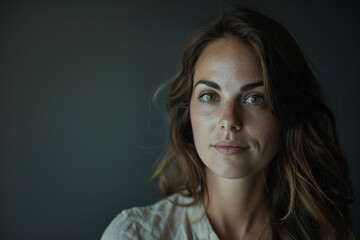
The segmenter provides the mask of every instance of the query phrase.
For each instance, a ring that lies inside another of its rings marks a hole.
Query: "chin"
[[[246,169],[237,169],[231,168],[229,169],[209,169],[212,173],[218,177],[228,179],[240,179],[249,176],[254,174],[250,172]]]
[[[249,167],[242,166],[242,167],[236,166],[238,167],[230,166],[232,167],[224,168],[208,168],[212,174],[213,174],[218,177],[226,179],[244,179],[258,174],[261,173],[263,168],[259,169],[252,169]]]

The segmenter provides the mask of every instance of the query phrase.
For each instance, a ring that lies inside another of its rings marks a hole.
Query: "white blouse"
[[[211,240],[217,240],[219,239],[213,230],[205,213],[204,206],[201,204],[193,205],[189,207],[181,206],[172,203],[172,201],[181,204],[186,204],[192,202],[192,198],[185,197],[180,194],[175,194],[165,199],[160,201],[151,206],[143,207],[135,207],[130,209],[124,210],[112,221],[103,234],[101,240],[115,240],[144,239],[148,240],[157,239],[191,239],[198,240],[202,239]]]
[[[201,203],[187,207],[171,203],[175,202],[179,204],[186,204],[192,202],[192,198],[185,197],[178,193],[177,193],[152,205],[145,207],[135,207],[130,209],[124,210],[114,218],[103,234],[100,240],[143,240],[164,239],[181,240],[185,239],[194,240],[219,240],[210,223],[205,212],[204,206]],[[351,240],[355,240],[355,236],[351,233],[348,239]]]

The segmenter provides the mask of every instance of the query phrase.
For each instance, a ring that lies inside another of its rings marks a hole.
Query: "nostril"
[[[231,127],[231,129],[235,131],[239,131],[240,130],[240,126],[239,126],[235,124],[234,123]]]
[[[228,131],[239,131],[241,128],[240,124],[238,124],[228,121],[222,121],[220,127],[222,129]]]

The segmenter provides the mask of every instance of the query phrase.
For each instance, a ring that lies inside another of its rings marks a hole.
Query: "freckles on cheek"
[[[270,137],[274,137],[274,134],[278,132],[279,127],[279,123],[277,121],[274,116],[270,115],[270,113],[264,112],[264,114],[253,115],[249,118],[247,123],[248,129],[252,133],[253,137],[257,137],[259,140],[262,139],[266,139]]]
[[[206,108],[202,107],[200,107],[195,104],[196,105],[192,106],[191,113],[191,120],[194,138],[203,138],[209,136],[216,126],[216,117],[214,116],[214,112]]]
[[[263,117],[257,114],[249,114],[243,119],[246,119],[244,123],[243,121],[243,124],[246,128],[255,134],[261,133],[263,130],[264,126],[264,122],[262,119]]]
[[[215,127],[216,126],[217,118],[217,117],[214,111],[210,111],[207,109],[199,109],[197,113],[197,120],[200,128],[209,130]]]

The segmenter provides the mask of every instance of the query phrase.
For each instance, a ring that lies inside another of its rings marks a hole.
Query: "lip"
[[[237,141],[221,141],[211,146],[220,153],[226,155],[237,155],[245,152],[250,148],[247,145]]]

